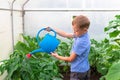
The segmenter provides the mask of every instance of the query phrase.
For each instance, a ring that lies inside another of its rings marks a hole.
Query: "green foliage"
[[[106,34],[109,34],[109,37],[114,41],[120,45],[120,15],[116,15],[114,20],[111,20],[108,25],[108,26],[104,28],[104,31],[108,33]]]
[[[72,46],[73,40],[69,38],[68,38],[66,42],[65,41],[61,41],[61,43],[58,47],[56,51],[56,53],[57,51],[59,55],[64,56],[70,56],[70,51]],[[57,61],[60,63],[57,63],[61,65],[59,66],[63,66],[63,71],[68,72],[69,70],[69,66],[70,66],[69,62],[61,61]]]
[[[106,76],[105,75],[106,80],[120,80],[120,68],[119,70],[120,66],[120,59],[119,62],[114,63],[110,68]]]
[[[63,41],[61,41],[61,42],[56,51],[57,51],[59,55],[65,56],[69,56],[71,54],[69,54],[72,46],[73,40],[69,38],[67,39],[68,41],[67,42]]]
[[[89,56],[89,59],[91,67],[94,67],[97,71],[103,75],[100,80],[119,80],[118,78],[119,76],[117,75],[120,75],[118,72],[115,73],[117,74],[115,74],[113,69],[117,69],[115,70],[118,71],[120,70],[119,65],[118,67],[119,64],[116,64],[117,66],[113,67],[115,66],[113,66],[116,61],[117,63],[120,59],[120,15],[116,15],[114,20],[110,21],[107,27],[104,28],[104,31],[107,32],[108,36],[109,34],[109,38],[107,40],[106,38],[103,40],[102,40],[99,42],[93,39],[91,39],[91,48]],[[114,76],[116,76],[116,78],[112,76],[113,74],[111,73],[114,73]],[[112,77],[114,78],[111,78]]]
[[[34,55],[36,57],[32,57],[29,59],[26,58],[26,54],[35,49],[38,48],[37,42],[35,38],[31,38],[30,36],[23,36],[25,42],[23,42],[19,41],[15,46],[15,48],[14,52],[10,55],[9,59],[4,60],[0,62],[1,63],[0,68],[0,75],[2,75],[6,70],[8,74],[7,75],[5,78],[5,80],[52,80],[57,79],[61,80],[61,74],[59,73],[59,69],[57,64],[57,60],[49,55],[50,54],[42,53],[38,53]]]
[[[0,62],[1,63],[0,68],[0,75],[2,75],[6,70],[8,74],[7,75],[5,78],[5,80],[62,80],[62,75],[60,74],[59,65],[63,65],[64,63],[64,69],[62,70],[68,70],[68,63],[63,61],[58,61],[60,60],[56,59],[50,55],[45,53],[41,53],[41,52],[34,54],[30,59],[26,58],[26,54],[38,48],[38,45],[35,37],[31,38],[30,36],[24,36],[23,34],[24,42],[18,41],[16,45],[15,44],[15,49],[13,53],[11,55],[10,53],[9,59],[4,60]],[[69,54],[71,47],[72,43],[72,39],[68,39],[68,42],[64,42],[60,41],[61,42],[57,49],[56,50],[58,53],[59,54],[63,56],[69,56]]]
[[[90,65],[93,67],[97,68],[97,71],[103,75],[107,74],[107,73],[113,62],[118,61],[120,58],[120,46],[114,44],[110,44],[109,40],[107,39],[104,40],[100,42],[94,41],[96,40],[91,40],[91,48],[89,56]]]

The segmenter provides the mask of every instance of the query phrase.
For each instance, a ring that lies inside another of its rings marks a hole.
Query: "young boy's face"
[[[86,33],[87,32],[87,28],[83,28],[83,29],[80,28],[75,25],[72,26],[73,30],[73,31],[76,37],[77,36],[78,37]]]

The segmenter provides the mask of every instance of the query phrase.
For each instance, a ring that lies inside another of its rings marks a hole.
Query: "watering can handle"
[[[48,28],[43,28],[39,30],[36,37],[38,44],[40,42],[39,37],[40,32],[47,29]],[[50,31],[54,32],[55,35],[53,36],[56,37],[56,31],[54,31],[54,30],[50,28]]]

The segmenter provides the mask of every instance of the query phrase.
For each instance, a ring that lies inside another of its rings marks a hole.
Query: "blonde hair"
[[[82,29],[85,28],[89,28],[90,22],[89,20],[86,16],[80,15],[78,16],[77,16],[73,19],[72,24],[72,25],[76,25],[78,27]]]

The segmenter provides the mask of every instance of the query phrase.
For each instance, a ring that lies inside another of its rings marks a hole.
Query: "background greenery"
[[[90,52],[89,59],[91,66],[92,67],[100,73],[101,73],[102,77],[101,76],[101,80],[120,80],[120,76],[117,75],[120,75],[120,71],[119,73],[120,69],[119,67],[120,63],[120,15],[116,15],[114,20],[111,20],[108,25],[109,26],[106,26],[104,30],[108,35],[108,37],[103,40],[99,42],[93,39],[91,41],[91,48]],[[114,74],[114,78],[113,76]]]

